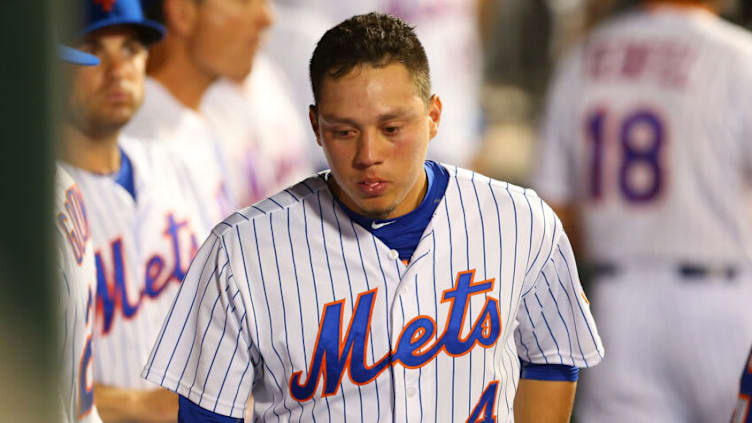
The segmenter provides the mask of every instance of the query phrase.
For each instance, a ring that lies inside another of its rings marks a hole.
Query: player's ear
[[[312,129],[316,138],[317,143],[320,147],[322,145],[320,135],[320,129],[319,125],[318,120],[317,110],[315,105],[309,105],[309,120],[311,124]]]
[[[442,103],[440,98],[437,94],[433,94],[429,101],[428,107],[429,129],[430,139],[436,136],[438,130],[441,117],[442,107]]]
[[[165,19],[168,30],[181,36],[188,36],[193,30],[198,14],[198,6],[194,0],[164,0],[164,11]]]

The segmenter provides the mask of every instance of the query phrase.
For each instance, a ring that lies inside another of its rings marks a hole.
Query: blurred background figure
[[[59,326],[60,340],[58,354],[60,367],[59,384],[61,412],[58,421],[66,423],[102,423],[94,402],[93,350],[92,341],[96,287],[96,270],[87,211],[82,193],[72,178],[61,166],[56,165],[53,216],[55,220],[58,276],[57,292],[59,300],[57,321]],[[100,64],[98,57],[61,45],[58,54],[63,61],[72,65],[95,66]]]
[[[164,36],[164,28],[156,22],[144,19],[139,0],[82,0],[77,3],[83,12],[84,20],[72,40],[76,47],[97,57],[102,64],[91,67],[78,67],[71,70],[70,87],[62,132],[61,154],[63,168],[75,179],[86,202],[86,210],[77,212],[88,219],[96,268],[96,298],[88,298],[90,311],[79,318],[94,326],[93,340],[89,352],[93,352],[94,393],[89,380],[81,381],[81,391],[90,401],[94,396],[102,419],[106,422],[176,422],[177,396],[163,389],[154,387],[140,377],[140,371],[148,356],[148,345],[156,336],[158,327],[177,291],[189,263],[197,248],[197,240],[193,225],[200,220],[182,191],[176,166],[160,143],[147,143],[124,136],[121,131],[143,102],[148,47]],[[92,356],[85,354],[79,358],[85,363]]]
[[[230,185],[234,190],[233,195],[241,207],[249,206],[285,188],[300,179],[313,173],[313,167],[308,144],[308,129],[297,113],[284,72],[273,62],[260,53],[254,59],[250,74],[237,80],[222,78],[211,85],[202,100],[200,109],[218,135],[219,142],[227,159],[230,173]]]
[[[727,1],[660,1],[644,1],[618,17],[599,25],[569,53],[557,70],[548,99],[541,137],[541,155],[532,167],[536,170],[535,189],[556,208],[578,245],[580,256],[593,272],[591,299],[608,354],[602,365],[585,375],[577,411],[580,422],[645,422],[728,421],[738,386],[738,369],[752,340],[752,309],[748,307],[751,289],[752,228],[744,192],[750,188],[752,118],[752,34],[717,17]]]

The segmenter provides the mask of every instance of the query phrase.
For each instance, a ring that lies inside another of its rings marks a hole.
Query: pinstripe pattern
[[[179,288],[180,279],[187,270],[192,256],[198,246],[197,240],[209,231],[202,226],[194,227],[201,218],[187,206],[186,196],[181,192],[175,168],[165,159],[160,147],[140,143],[122,136],[119,143],[132,162],[136,195],[136,200],[108,176],[91,173],[66,164],[65,168],[77,182],[87,200],[87,210],[92,232],[92,242],[97,268],[96,313],[93,342],[95,378],[97,382],[118,387],[140,389],[153,389],[152,385],[140,378],[139,373],[158,335],[159,324],[170,311],[170,306]],[[181,293],[193,302],[195,293]]]
[[[511,407],[519,376],[519,356],[534,363],[554,362],[583,367],[597,363],[604,353],[576,275],[568,242],[554,213],[531,191],[448,166],[452,179],[408,266],[403,263],[377,238],[347,217],[334,200],[322,176],[311,178],[290,189],[231,216],[217,227],[201,249],[182,287],[192,295],[180,295],[162,329],[163,342],[155,347],[142,375],[220,414],[241,417],[246,399],[221,389],[221,384],[244,382],[243,391],[254,391],[254,417],[266,421],[402,421],[465,422],[490,380],[501,380],[495,411],[501,421],[512,421]],[[474,283],[494,278],[492,289],[483,295],[471,295],[461,336],[466,337],[488,299],[498,299],[502,327],[496,343],[487,348],[477,345],[465,354],[454,357],[443,351],[416,369],[394,364],[360,386],[346,367],[338,388],[322,398],[325,380],[319,380],[311,399],[298,402],[291,392],[292,374],[300,371],[301,383],[307,378],[322,338],[317,339],[325,305],[341,304],[341,341],[363,292],[375,292],[364,352],[365,366],[373,366],[399,346],[401,332],[418,316],[431,316],[437,327],[428,345],[443,337],[451,302],[442,300],[445,291],[454,289],[460,271],[475,270]],[[194,339],[179,335],[188,320],[188,334],[210,328],[207,336],[220,337],[229,318],[240,345],[212,342],[202,348],[212,352],[219,347],[216,359],[198,358],[189,351],[200,347]],[[227,310],[255,307],[257,313],[223,313],[190,306],[193,293],[208,289]],[[204,375],[213,366],[203,390],[177,380],[187,361],[187,372]],[[233,274],[248,274],[248,279],[223,277],[210,269],[223,265],[227,255]],[[258,350],[261,362],[248,362],[239,351]],[[224,238],[226,246],[214,240]]]
[[[92,244],[86,229],[79,230],[73,222],[77,214],[76,207],[68,198],[68,192],[80,192],[70,175],[59,166],[56,168],[54,207],[58,269],[58,282],[57,293],[60,300],[58,309],[59,317],[57,321],[61,322],[58,355],[60,361],[59,388],[62,421],[66,423],[102,423],[95,407],[83,416],[78,416],[83,407],[79,390],[81,382],[80,375],[85,374],[89,383],[92,379],[92,367],[83,360],[87,344],[92,334],[93,322],[93,307],[90,306],[89,299],[96,291],[96,276]],[[74,244],[84,246],[84,251],[80,253],[76,252]],[[81,242],[71,242],[69,236],[72,232],[77,239]],[[84,217],[82,224],[88,225]],[[81,210],[85,216],[87,210]],[[64,223],[60,223],[61,215]]]

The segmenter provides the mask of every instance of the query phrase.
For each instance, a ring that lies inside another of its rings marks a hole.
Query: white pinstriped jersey
[[[60,333],[60,384],[61,421],[67,423],[102,423],[93,402],[92,350],[91,343],[93,321],[96,272],[87,213],[82,194],[72,178],[59,165],[56,170],[55,187],[54,212],[58,258],[59,284],[56,289],[60,299],[59,311]]]
[[[512,407],[520,370],[520,358],[533,363],[552,363],[588,367],[601,361],[603,348],[579,282],[571,249],[558,219],[534,192],[449,166],[450,184],[408,265],[371,233],[348,218],[327,187],[325,174],[308,179],[260,203],[236,213],[217,226],[198,252],[141,375],[216,413],[241,418],[249,393],[254,397],[253,417],[262,421],[374,422],[387,421],[465,422],[498,415],[500,421],[513,421]]]
[[[752,38],[748,32],[698,8],[692,10],[668,6],[636,11],[600,25],[563,63],[552,86],[542,136],[542,158],[537,167],[536,190],[549,202],[576,204],[582,211],[587,254],[593,260],[610,262],[683,261],[723,265],[747,262],[752,255],[752,232],[747,205],[743,200],[752,163],[752,118]]]
[[[96,381],[106,385],[134,389],[152,389],[153,385],[147,383],[139,377],[139,372],[149,354],[150,348],[190,262],[198,247],[196,234],[203,235],[195,226],[196,215],[178,189],[179,184],[171,163],[159,145],[150,145],[121,136],[120,145],[132,162],[136,200],[109,175],[95,174],[64,164],[66,170],[74,177],[87,200],[87,215],[90,221],[97,274],[96,310],[94,332],[94,372]]]
[[[164,144],[175,169],[177,169],[181,188],[187,197],[196,199],[203,227],[208,231],[218,222],[235,210],[237,205],[232,195],[234,191],[228,184],[229,176],[224,155],[217,140],[217,135],[203,116],[181,104],[167,89],[154,79],[147,77],[145,83],[146,94],[144,102],[138,111],[123,129],[123,133],[140,142]]]
[[[230,186],[237,191],[233,194],[242,208],[255,203],[304,178],[313,174],[312,161],[307,154],[309,150],[308,142],[316,144],[312,132],[306,128],[295,109],[281,77],[282,72],[268,59],[262,55],[257,55],[254,60],[252,72],[241,85],[225,79],[220,79],[209,88],[202,99],[201,110],[218,135],[218,139],[227,159],[231,176]]]

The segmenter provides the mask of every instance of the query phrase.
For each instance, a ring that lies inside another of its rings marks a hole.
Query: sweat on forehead
[[[431,93],[430,74],[428,62],[425,52],[412,27],[400,18],[384,14],[370,13],[355,16],[328,30],[319,41],[310,60],[309,70],[314,98],[317,103],[320,99],[320,93],[323,80],[326,76],[337,79],[347,74],[357,66],[367,64],[374,67],[383,67],[395,62],[400,63],[405,66],[413,79],[420,97],[428,103]]]

